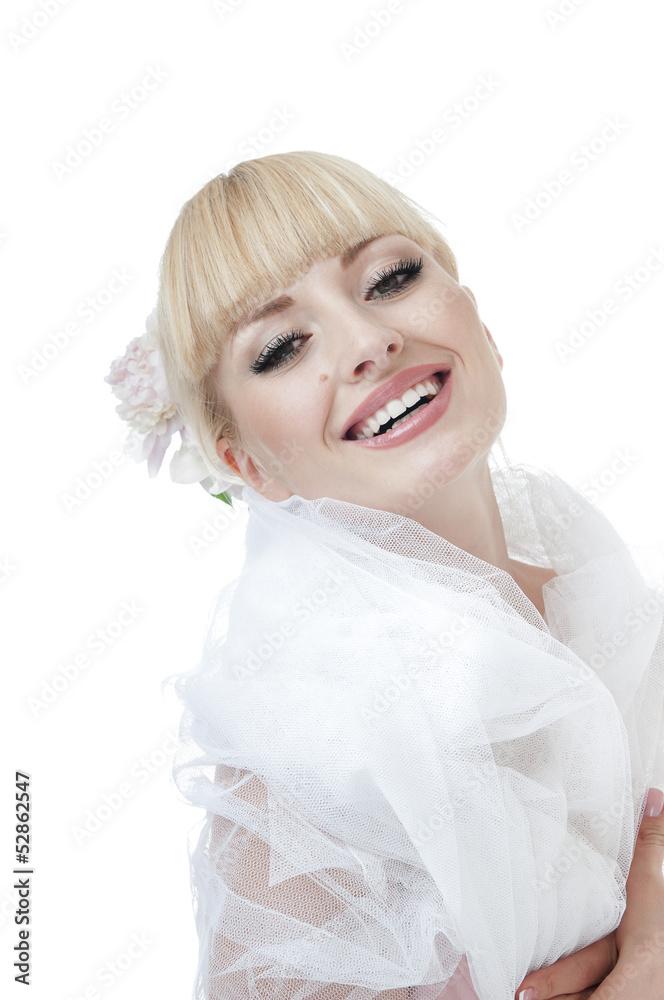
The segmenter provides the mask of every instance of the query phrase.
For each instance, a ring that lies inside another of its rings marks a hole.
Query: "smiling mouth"
[[[385,421],[381,421],[379,430],[374,432],[368,425],[368,418],[364,418],[351,427],[345,435],[345,440],[356,440],[380,436],[403,422],[407,422],[410,415],[420,411],[433,399],[437,396],[449,377],[451,371],[448,369],[433,373],[428,379],[422,381],[431,381],[435,388],[435,392],[429,392],[401,413],[394,417],[389,417]],[[386,416],[386,410],[382,408],[377,412],[382,416]],[[367,429],[369,433],[364,433]]]

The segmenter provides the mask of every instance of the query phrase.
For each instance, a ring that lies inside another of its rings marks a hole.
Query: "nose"
[[[364,315],[352,319],[346,327],[346,337],[342,347],[342,375],[345,381],[355,382],[361,377],[377,380],[393,367],[395,358],[401,353],[404,343],[404,338],[397,330],[378,321],[377,317],[372,317]]]

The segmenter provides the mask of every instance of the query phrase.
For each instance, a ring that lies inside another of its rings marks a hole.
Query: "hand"
[[[526,992],[526,1000],[586,1000],[594,994],[599,984],[613,971],[617,964],[618,956],[615,930],[603,938],[570,955],[560,959],[551,965],[530,973],[524,978],[517,991],[517,998],[529,988],[535,988],[537,994],[531,998]]]
[[[648,940],[657,938],[661,965],[661,958],[664,953],[664,813],[662,809],[664,793],[658,789],[650,789],[643,820],[639,832],[626,886],[627,906],[620,924],[616,930],[616,945],[620,956],[627,950],[635,951],[639,944],[646,944]],[[647,816],[652,807],[659,809],[659,815],[653,818]]]
[[[585,1000],[589,997],[599,1000],[660,1000],[663,992],[664,974],[664,815],[661,811],[664,795],[659,789],[650,789],[626,885],[627,905],[618,929],[598,941],[546,967],[528,974],[517,989],[517,998],[530,987],[537,992],[531,996],[526,993],[525,1000]],[[648,817],[652,806],[660,811],[659,815]]]

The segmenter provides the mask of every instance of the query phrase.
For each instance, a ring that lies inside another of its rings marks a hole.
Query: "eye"
[[[417,259],[402,259],[379,272],[371,281],[365,291],[365,295],[370,295],[374,290],[381,293],[375,298],[386,298],[399,293],[401,289],[416,280],[423,267],[423,257]],[[399,282],[399,278],[404,279]]]
[[[371,300],[384,299],[399,293],[406,287],[416,280],[423,268],[423,257],[418,258],[402,259],[382,270],[372,278],[364,293],[371,296]],[[302,329],[295,329],[280,335],[266,347],[259,357],[249,365],[249,370],[256,374],[277,369],[297,356],[303,347],[293,350],[286,350],[291,343],[308,339],[308,335]],[[371,295],[375,291],[379,292],[376,296]]]
[[[287,351],[279,356],[282,348],[286,347],[292,342],[306,339],[306,334],[301,330],[292,330],[280,335],[268,345],[261,354],[249,367],[251,371],[257,374],[267,369],[274,370],[300,353],[302,347],[294,351]]]

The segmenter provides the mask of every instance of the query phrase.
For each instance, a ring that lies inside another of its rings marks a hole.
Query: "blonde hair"
[[[180,416],[195,436],[211,469],[220,467],[215,444],[220,436],[240,444],[242,437],[224,400],[220,399],[214,382],[221,346],[247,314],[275,293],[302,278],[314,261],[337,256],[363,240],[398,233],[416,242],[458,281],[456,258],[433,222],[438,220],[406,195],[361,166],[339,156],[312,151],[296,151],[239,162],[228,173],[216,176],[184,205],[169,236],[161,262],[157,315],[158,333],[168,384]]]

